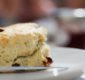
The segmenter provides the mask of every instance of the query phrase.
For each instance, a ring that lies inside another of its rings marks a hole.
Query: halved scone
[[[19,23],[21,24],[17,24],[9,26],[4,28],[0,28],[0,66],[48,66],[52,63],[52,59],[49,56],[49,52],[48,45],[46,43],[47,32],[46,29],[45,29],[34,23]]]

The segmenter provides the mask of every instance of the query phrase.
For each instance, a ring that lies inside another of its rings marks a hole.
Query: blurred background
[[[48,30],[48,40],[47,42],[52,45],[59,46],[69,47],[85,49],[85,0],[0,0],[0,26],[2,27],[17,23],[31,22],[35,22],[47,28]]]

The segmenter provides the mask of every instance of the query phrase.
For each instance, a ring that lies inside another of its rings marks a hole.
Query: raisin
[[[53,61],[50,57],[45,57],[47,58],[47,62],[50,63],[54,62]]]
[[[17,67],[21,65],[17,63],[11,65]]]
[[[3,32],[5,30],[1,29],[0,28],[0,32]]]
[[[46,57],[47,61],[43,61],[44,66],[49,66],[53,61],[50,57]]]

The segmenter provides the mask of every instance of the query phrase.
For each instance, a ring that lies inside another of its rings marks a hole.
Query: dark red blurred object
[[[72,34],[71,36],[71,40],[69,44],[68,43],[67,47],[71,47],[76,48],[85,49],[85,33],[81,33],[83,34]]]

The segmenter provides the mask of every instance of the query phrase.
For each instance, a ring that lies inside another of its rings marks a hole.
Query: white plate
[[[85,51],[83,50],[76,49],[64,48],[53,47],[50,49],[52,49],[51,51],[53,60],[54,62],[52,66],[57,67],[55,66],[60,67],[67,67],[70,69],[66,69],[64,70],[55,68],[47,70],[47,71],[32,72],[28,73],[30,72],[26,73],[18,73],[14,74],[16,73],[6,74],[0,74],[0,80],[57,80],[55,79],[60,80],[68,80],[70,78],[75,78],[79,76],[82,72],[76,69],[77,70],[71,70],[76,67],[77,69],[77,67],[84,68],[85,66]]]
[[[72,48],[66,48],[58,47],[55,47],[51,48],[51,50],[52,56],[54,60],[55,61],[53,65],[55,65],[59,66],[73,68],[71,67],[76,67],[76,66],[80,68],[85,68],[85,50]]]

